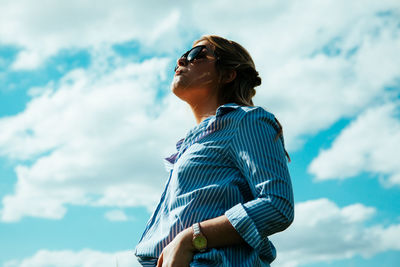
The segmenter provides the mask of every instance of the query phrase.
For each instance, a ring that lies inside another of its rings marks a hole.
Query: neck
[[[189,103],[197,123],[198,124],[199,124],[205,119],[210,116],[215,115],[216,111],[219,106],[219,104],[216,98],[214,99],[208,99],[205,101],[196,101],[196,103]]]

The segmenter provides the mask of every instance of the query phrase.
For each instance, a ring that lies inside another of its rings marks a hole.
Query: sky
[[[248,49],[263,80],[253,101],[276,115],[283,126],[286,145],[292,161],[289,165],[295,196],[295,220],[288,230],[270,237],[277,249],[277,258],[272,267],[396,266],[400,259],[400,168],[398,152],[400,147],[400,3],[395,0],[359,0],[249,1],[219,0],[187,1],[79,0],[59,1],[0,0],[0,265],[5,267],[138,266],[133,252],[152,210],[157,204],[167,177],[162,160],[175,151],[175,144],[196,123],[189,107],[170,92],[174,66],[177,58],[192,46],[193,41],[205,34],[216,34],[238,42]]]

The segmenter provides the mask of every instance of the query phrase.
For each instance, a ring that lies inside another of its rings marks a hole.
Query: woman
[[[254,88],[262,83],[250,56],[244,48],[235,42],[216,36],[204,36],[195,42],[193,48],[178,59],[174,77],[171,87],[174,94],[189,104],[197,123],[177,145],[178,152],[166,159],[170,166],[169,177],[159,204],[150,219],[136,250],[139,261],[145,266],[267,266],[276,258],[275,248],[267,237],[288,227],[294,219],[293,194],[288,170],[281,126],[272,114],[259,107],[253,107],[252,97],[256,94]]]

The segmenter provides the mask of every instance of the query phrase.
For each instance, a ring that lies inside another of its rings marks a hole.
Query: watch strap
[[[194,236],[201,234],[200,225],[199,223],[194,223],[192,227],[193,228],[193,232]]]

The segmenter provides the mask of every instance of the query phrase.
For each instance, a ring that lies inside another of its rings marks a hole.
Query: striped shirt
[[[280,128],[273,115],[259,107],[245,107],[234,104],[226,104],[218,108],[215,115],[207,118],[188,132],[185,138],[177,142],[177,152],[166,159],[169,176],[159,203],[148,223],[135,251],[139,261],[143,266],[155,266],[158,258],[164,248],[180,232],[196,223],[220,216],[225,214],[232,225],[246,242],[247,244],[209,249],[205,252],[195,254],[190,266],[268,266],[276,258],[276,251],[268,236],[287,228],[293,220],[294,214],[293,193],[285,155],[283,136],[276,140]]]

